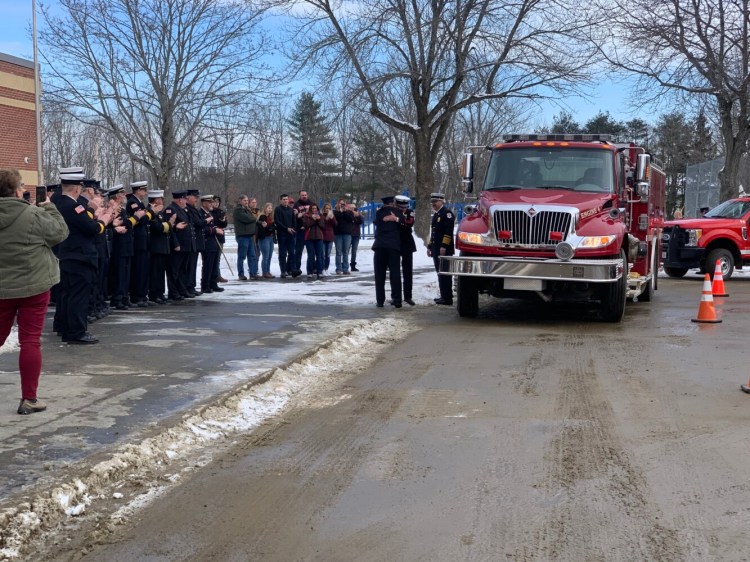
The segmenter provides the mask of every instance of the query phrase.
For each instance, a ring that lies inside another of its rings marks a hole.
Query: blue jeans
[[[236,238],[238,246],[237,267],[238,271],[238,276],[244,276],[244,263],[246,259],[248,263],[248,272],[249,276],[257,276],[257,260],[254,241],[252,236],[237,236]]]
[[[302,253],[306,246],[305,234],[304,230],[299,229],[296,233],[295,254],[294,267],[293,269],[301,271]],[[309,269],[306,273],[308,274],[312,273]]]
[[[333,245],[333,241],[324,241],[324,270],[327,271],[330,265],[330,257]]]
[[[306,266],[307,268],[308,274],[322,274],[324,258],[323,253],[324,245],[323,240],[306,240],[307,262]]]
[[[278,239],[278,260],[281,274],[290,274],[294,268],[296,239],[294,236],[286,234],[279,234]]]
[[[336,259],[336,271],[348,272],[350,267],[349,258],[349,254],[351,242],[352,234],[336,234],[335,237]]]
[[[270,266],[274,248],[273,236],[267,236],[259,240],[260,251],[262,256],[261,265],[262,272],[264,275],[270,273]]]

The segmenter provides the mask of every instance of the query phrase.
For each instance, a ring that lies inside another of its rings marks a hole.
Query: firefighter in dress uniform
[[[126,205],[128,217],[134,217],[137,221],[133,226],[133,255],[131,264],[130,289],[130,298],[133,305],[140,307],[145,307],[149,306],[147,295],[149,283],[149,224],[153,217],[143,202],[147,192],[148,182],[144,181],[130,183],[131,193],[127,195],[127,201]]]
[[[166,304],[165,287],[166,274],[170,251],[170,238],[173,226],[177,218],[177,214],[172,214],[171,219],[167,218],[164,207],[164,190],[148,190],[148,205],[147,209],[151,217],[149,228],[149,267],[148,298],[151,303],[160,304]]]
[[[213,223],[216,228],[222,230],[222,234],[217,234],[217,241],[219,245],[219,255],[223,254],[223,247],[225,243],[225,235],[223,232],[228,225],[225,211],[221,207],[221,198],[218,196],[214,196],[213,207],[211,211],[214,221]],[[217,258],[215,270],[215,276],[218,282],[222,283],[226,283],[227,279],[222,276],[220,265],[221,260]]]
[[[440,268],[440,256],[449,256],[454,254],[454,245],[453,238],[455,219],[453,212],[445,206],[445,196],[441,193],[431,193],[431,202],[434,212],[431,223],[431,234],[427,250],[428,255],[433,258],[435,268],[438,273],[438,283],[441,296],[435,299],[436,304],[443,305],[453,305],[452,280],[450,276],[443,276],[439,274]]]
[[[60,174],[62,193],[56,200],[56,206],[63,217],[70,231],[68,238],[59,245],[58,256],[60,262],[61,286],[56,313],[56,323],[62,330],[62,339],[69,344],[95,344],[99,340],[88,332],[88,308],[93,286],[96,280],[98,257],[96,246],[96,237],[103,233],[112,216],[106,208],[97,213],[90,211],[78,201],[83,185],[84,175],[81,168],[63,168]]]
[[[192,189],[187,191],[187,205],[185,209],[190,217],[194,234],[194,246],[189,259],[189,272],[187,277],[186,288],[194,296],[198,296],[202,294],[196,287],[198,255],[205,250],[205,234],[204,230],[207,224],[213,223],[213,216],[203,217],[200,212],[198,203],[200,196],[199,190]]]
[[[201,207],[199,211],[201,217],[207,224],[203,227],[204,241],[204,249],[201,253],[202,262],[200,291],[204,293],[223,292],[223,288],[219,287],[216,272],[216,263],[218,262],[220,247],[217,236],[224,233],[223,229],[215,227],[208,219],[213,217],[211,213],[214,207],[214,195],[205,195],[201,197]]]
[[[113,228],[112,255],[110,261],[110,277],[109,282],[111,290],[110,306],[118,310],[126,310],[135,304],[130,301],[129,292],[132,260],[134,253],[134,235],[133,230],[140,218],[135,215],[129,216],[126,206],[126,198],[123,185],[119,184],[110,190],[110,195],[114,197],[115,204],[119,209],[119,217],[120,225]]]
[[[97,251],[97,271],[95,281],[92,287],[92,292],[89,301],[88,316],[87,320],[89,324],[93,323],[97,320],[104,317],[103,306],[103,296],[100,303],[100,285],[99,280],[103,272],[105,265],[106,241],[106,227],[105,231],[95,237],[95,244]],[[102,200],[98,193],[98,188],[99,182],[91,178],[86,178],[83,182],[83,187],[77,201],[85,207],[90,216],[94,216],[97,210],[102,204]]]
[[[412,233],[415,219],[413,210],[409,208],[411,199],[408,196],[400,195],[395,196],[395,203],[404,215],[404,221],[401,225],[400,233],[401,249],[401,266],[403,282],[403,291],[404,301],[411,306],[414,306],[412,287],[413,287],[413,255],[417,248]]]
[[[195,294],[189,292],[186,286],[190,264],[190,256],[195,246],[195,238],[192,223],[186,210],[187,202],[187,191],[172,192],[173,200],[164,212],[166,219],[173,224],[170,239],[170,251],[167,272],[168,300],[180,301],[186,298],[194,298]]]
[[[376,213],[374,221],[375,229],[375,238],[372,248],[374,252],[374,267],[376,298],[377,307],[383,307],[385,300],[385,287],[386,271],[390,272],[389,278],[391,291],[391,304],[397,308],[402,308],[402,291],[400,269],[401,247],[401,225],[404,221],[404,216],[394,203],[394,196],[382,197],[383,205]]]

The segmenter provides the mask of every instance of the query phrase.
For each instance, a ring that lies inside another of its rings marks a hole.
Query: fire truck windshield
[[[531,147],[527,148],[505,148],[493,151],[483,190],[543,189],[563,189],[586,192],[611,193],[614,185],[612,155],[610,151],[600,149],[568,148]]]

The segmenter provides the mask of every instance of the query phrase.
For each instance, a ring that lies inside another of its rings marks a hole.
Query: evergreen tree
[[[692,141],[690,144],[690,157],[693,163],[698,163],[712,160],[718,157],[718,149],[704,111],[702,108],[692,123],[694,132]]]
[[[303,181],[302,187],[310,192],[330,183],[331,176],[335,170],[335,165],[333,161],[336,157],[337,153],[333,140],[330,126],[321,112],[321,103],[316,101],[311,93],[303,92],[297,102],[290,117],[287,121],[291,127],[290,135],[294,143],[294,147],[299,159]]]
[[[385,190],[392,192],[394,187],[388,179],[388,170],[393,169],[386,137],[377,130],[370,122],[360,122],[357,126],[353,139],[355,150],[351,161],[353,174],[357,176],[357,190],[368,194],[371,199],[375,200],[377,194],[381,193]]]
[[[661,116],[654,130],[656,141],[655,149],[656,155],[663,163],[666,176],[666,213],[670,218],[676,209],[681,209],[684,205],[684,188],[686,168],[690,163],[691,141],[693,137],[693,126],[682,113],[669,113]]]
[[[609,134],[614,135],[617,140],[626,134],[626,126],[621,122],[614,120],[611,116],[609,112],[601,112],[601,111],[586,123],[581,132],[595,134]]]
[[[651,128],[645,121],[638,119],[634,119],[625,123],[624,138],[622,140],[626,142],[632,142],[639,146],[643,147],[649,151]]]
[[[549,131],[552,134],[576,134],[581,132],[581,127],[573,118],[572,114],[569,112],[562,111],[553,118],[553,123]]]

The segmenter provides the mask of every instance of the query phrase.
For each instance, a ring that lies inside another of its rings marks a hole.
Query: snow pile
[[[91,467],[85,474],[48,492],[39,494],[30,501],[0,513],[0,560],[17,557],[25,545],[45,532],[48,540],[50,531],[64,526],[69,518],[79,516],[96,507],[97,502],[113,501],[130,484],[142,490],[145,482],[147,492],[134,498],[111,517],[111,523],[115,524],[155,498],[179,479],[179,475],[162,475],[168,465],[181,461],[190,461],[193,466],[202,466],[211,459],[207,445],[226,443],[226,439],[254,429],[267,420],[296,405],[314,407],[330,403],[330,390],[348,378],[368,368],[376,358],[392,344],[403,339],[416,328],[405,317],[393,314],[378,320],[364,320],[341,322],[345,328],[342,333],[288,365],[271,370],[227,395],[193,413],[187,414],[181,422],[153,437],[123,447],[110,458]]]
[[[20,347],[18,343],[18,339],[17,326],[14,325],[11,330],[11,331],[3,345],[0,345],[0,354],[18,351]]]

